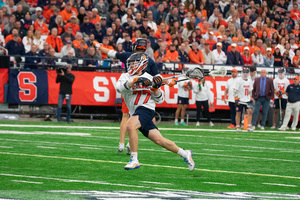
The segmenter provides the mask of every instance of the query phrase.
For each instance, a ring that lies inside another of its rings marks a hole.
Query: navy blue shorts
[[[177,104],[188,105],[189,105],[189,98],[186,98],[178,96],[178,100]]]
[[[284,111],[286,109],[287,101],[287,99],[281,99],[281,107]],[[279,109],[279,99],[275,99],[274,103],[275,107],[275,109]]]
[[[137,108],[134,113],[133,116],[139,116],[139,120],[141,124],[141,128],[139,128],[143,135],[148,138],[149,131],[153,129],[158,129],[154,124],[152,120],[153,119],[155,115],[155,111],[145,107],[141,106]]]
[[[249,109],[247,105],[243,104],[238,104],[240,105],[236,105],[236,112],[243,112],[244,107],[246,112],[247,109]]]

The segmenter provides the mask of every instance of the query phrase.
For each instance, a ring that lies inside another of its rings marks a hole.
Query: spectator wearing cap
[[[244,41],[244,45],[242,47],[244,53],[244,48],[247,47],[249,48],[249,51],[250,55],[254,53],[254,48],[250,46],[250,42],[248,38],[245,38]]]
[[[280,52],[280,47],[278,45],[275,47],[275,51],[273,55],[274,57],[274,67],[282,67],[283,65],[282,60],[283,58]]]
[[[204,63],[207,64],[214,64],[214,57],[212,51],[211,52],[209,43],[205,42],[203,54],[204,59]]]
[[[31,20],[31,16],[29,12],[25,14],[25,18],[24,18],[20,20],[22,29],[26,31],[29,30],[30,26],[34,24],[35,23]]]
[[[259,48],[257,47],[255,47],[254,53],[251,55],[253,66],[258,67],[263,67],[264,65],[264,60]]]
[[[174,44],[171,44],[170,47],[169,51],[168,49],[165,56],[167,58],[166,62],[180,62],[178,51],[176,51],[176,48]]]
[[[299,76],[296,76],[292,79],[294,80],[293,84],[290,84],[287,88],[285,92],[285,93],[288,97],[288,101],[286,109],[285,115],[282,126],[278,129],[284,131],[285,131],[290,120],[291,115],[293,115],[293,122],[291,126],[291,130],[294,131],[296,130],[296,127],[298,123],[299,112],[300,102],[300,86],[299,84],[300,80]]]
[[[184,50],[186,50],[186,44],[184,43],[182,43],[179,48],[178,51],[178,57],[181,63],[187,63],[189,62],[189,58],[188,53]]]
[[[166,51],[167,44],[162,42],[161,42],[159,46],[159,49],[155,51],[154,56],[154,57],[156,61],[159,56],[162,57],[163,61],[163,62],[167,62],[168,61],[168,57],[166,57],[167,49]]]
[[[46,12],[45,10],[44,16],[46,20],[46,23],[49,24],[50,20],[50,18],[54,15],[55,11],[57,8],[55,4],[50,4],[50,10],[49,8]]]
[[[244,65],[244,62],[242,57],[240,53],[236,50],[237,46],[236,42],[235,44],[234,42],[231,46],[231,50],[232,51],[228,52],[227,57],[227,63],[225,64],[232,65]]]
[[[125,36],[125,40],[122,44],[124,51],[128,52],[132,52],[132,44],[130,36],[128,33],[124,33],[127,34]]]
[[[243,51],[242,56],[244,63],[245,66],[252,66],[252,55],[251,57],[249,47],[246,46]]]
[[[10,40],[10,41],[6,43],[5,47],[8,51],[10,56],[19,55],[24,55],[25,53],[25,49],[23,43],[22,43],[18,33],[14,33],[13,36],[13,40]]]
[[[215,49],[212,51],[214,59],[214,63],[217,64],[226,64],[227,58],[227,57],[224,51],[222,51],[222,43],[220,42],[219,41],[216,45],[216,49]]]
[[[266,67],[270,67],[274,66],[274,57],[272,51],[272,50],[270,47],[266,49],[266,55],[264,57],[264,64]]]
[[[71,41],[67,41],[66,43],[67,44],[63,46],[59,55],[57,56],[62,57],[67,56],[68,53],[71,49],[73,52],[75,57],[75,50],[72,46],[72,42]]]
[[[209,33],[209,37],[205,42],[205,43],[209,44],[209,49],[212,50],[213,49],[213,45],[217,43],[214,39],[214,34],[211,30]]]
[[[59,53],[60,51],[61,53],[61,47],[62,49],[63,45],[61,38],[58,35],[58,29],[56,28],[52,28],[51,30],[51,34],[47,37],[46,41],[55,51]]]
[[[44,24],[44,19],[43,15],[40,15],[38,18],[37,22],[36,20],[34,24],[35,30],[37,30],[41,31],[42,36],[43,35],[47,35],[49,34],[49,30],[47,25],[46,24],[45,22]]]
[[[17,6],[17,10],[15,12],[11,13],[16,16],[16,21],[19,21],[25,17],[26,12],[23,11],[23,8],[21,4],[18,4]]]
[[[67,31],[69,27],[72,27],[72,33],[70,33],[74,36],[76,35],[77,31],[80,31],[80,28],[78,24],[76,23],[77,19],[76,15],[72,15],[70,19],[70,23],[69,21],[65,26],[65,31]]]
[[[200,64],[204,64],[204,58],[203,53],[202,51],[198,49],[198,44],[199,43],[195,42],[192,44],[192,48],[191,48],[188,53],[189,57],[190,63]]]
[[[229,46],[228,47],[227,51],[230,52],[232,48],[232,46],[234,43],[236,47],[236,51],[240,52],[239,53],[243,52],[243,47],[237,45],[238,41],[238,38],[236,37],[232,37],[232,44]]]
[[[95,28],[95,25],[94,24],[89,22],[89,20],[88,16],[85,16],[84,19],[84,23],[80,25],[80,32],[82,32],[84,37],[86,37],[90,34],[94,32]]]

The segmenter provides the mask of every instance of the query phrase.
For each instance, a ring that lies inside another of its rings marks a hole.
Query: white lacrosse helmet
[[[145,72],[147,67],[148,61],[149,60],[147,55],[143,53],[133,53],[127,60],[127,70],[128,74],[132,76],[134,75],[140,71],[143,73]]]

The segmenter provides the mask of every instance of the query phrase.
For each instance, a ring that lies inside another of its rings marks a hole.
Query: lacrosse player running
[[[276,128],[276,124],[278,117],[279,113],[280,115],[280,120],[279,124],[281,123],[282,115],[284,115],[287,103],[287,98],[288,98],[285,92],[287,88],[290,84],[289,80],[285,77],[285,69],[283,68],[279,68],[278,71],[278,75],[273,81],[275,93],[275,113],[273,116],[273,125],[271,128],[271,129],[275,129]],[[282,114],[281,112],[282,110]]]
[[[238,78],[238,79],[233,89],[234,90],[234,94],[236,107],[236,130],[238,131],[242,130],[240,128],[240,124],[241,114],[244,109],[246,109],[248,116],[248,121],[251,122],[252,120],[252,112],[251,105],[253,101],[250,94],[251,94],[253,87],[250,79],[249,78],[249,72],[250,72],[249,68],[243,68],[242,73],[242,77]],[[250,123],[249,122],[247,131],[253,131]]]
[[[158,145],[159,145],[170,151],[180,155],[188,165],[190,171],[194,170],[195,164],[192,158],[192,151],[180,148],[173,142],[163,137],[154,124],[152,120],[155,113],[155,103],[162,103],[164,100],[164,94],[160,88],[162,84],[162,80],[152,76],[146,72],[148,61],[148,55],[141,53],[134,53],[128,58],[127,62],[128,72],[122,74],[117,83],[116,88],[123,96],[130,113],[130,117],[127,122],[126,127],[128,132],[131,151],[131,158],[129,162],[125,167],[125,170],[135,169],[140,167],[138,159],[138,139],[137,130],[139,129],[142,134]]]

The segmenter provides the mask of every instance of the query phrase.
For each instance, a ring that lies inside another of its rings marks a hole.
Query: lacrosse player
[[[287,103],[287,96],[285,93],[285,92],[287,88],[290,83],[288,79],[285,76],[285,69],[283,68],[279,68],[278,71],[278,75],[273,81],[275,93],[275,113],[273,116],[273,125],[271,128],[271,129],[275,129],[276,128],[276,124],[278,117],[279,113],[280,115],[280,120],[279,124],[281,123],[282,115],[284,115]],[[282,114],[281,112],[282,110]]]
[[[185,113],[186,109],[189,104],[189,98],[190,90],[192,90],[192,82],[189,80],[185,81],[182,81],[178,83],[177,82],[178,88],[178,98],[177,105],[178,105],[177,109],[175,113],[175,120],[174,124],[177,125],[178,125],[178,121],[179,115],[180,113],[181,118],[180,125],[184,126],[188,126],[187,125],[184,121],[185,117]],[[179,81],[182,79],[184,79],[184,77],[181,77],[177,79]]]
[[[127,70],[126,61],[132,54],[132,52],[126,52],[118,53],[117,51],[105,48],[99,43],[95,41],[94,41],[93,45],[94,44],[98,50],[99,50],[103,53],[108,55],[109,59],[110,58],[118,59],[125,64],[125,70]],[[120,140],[118,148],[118,152],[123,152],[126,132],[126,123],[129,118],[129,112],[127,107],[122,98],[122,114],[123,112],[122,120],[120,124]],[[146,51],[147,47],[147,40],[145,39],[137,39],[137,40],[133,45],[133,52],[139,53],[143,53]],[[149,60],[146,71],[153,76],[156,76],[156,80],[157,79],[161,80],[162,79],[159,74],[156,66],[155,61],[150,58],[149,59]],[[130,154],[130,149],[129,142],[126,146],[126,152],[129,156]],[[170,81],[170,85],[168,86],[172,86],[175,85],[175,81]]]
[[[157,79],[146,72],[147,65],[149,60],[147,55],[142,53],[134,53],[127,59],[127,73],[123,73],[116,84],[117,91],[121,93],[128,107],[130,116],[127,122],[126,127],[128,132],[131,151],[131,159],[125,167],[126,170],[136,169],[140,167],[138,159],[138,138],[137,129],[139,129],[142,134],[158,145],[159,145],[170,151],[178,154],[183,157],[188,166],[190,171],[194,170],[195,164],[192,158],[192,151],[180,148],[173,142],[163,137],[152,121],[155,113],[155,103],[162,103],[164,100],[164,94],[160,87],[162,84],[162,80]]]
[[[252,110],[251,108],[253,101],[251,97],[253,86],[250,79],[249,78],[249,72],[250,72],[249,68],[243,68],[242,73],[242,77],[239,77],[233,89],[234,90],[234,94],[236,107],[236,130],[238,131],[242,130],[240,128],[240,124],[241,114],[245,108],[246,112],[247,110],[248,117],[248,121],[251,122],[252,120]],[[247,131],[253,131],[250,123],[249,122]]]

